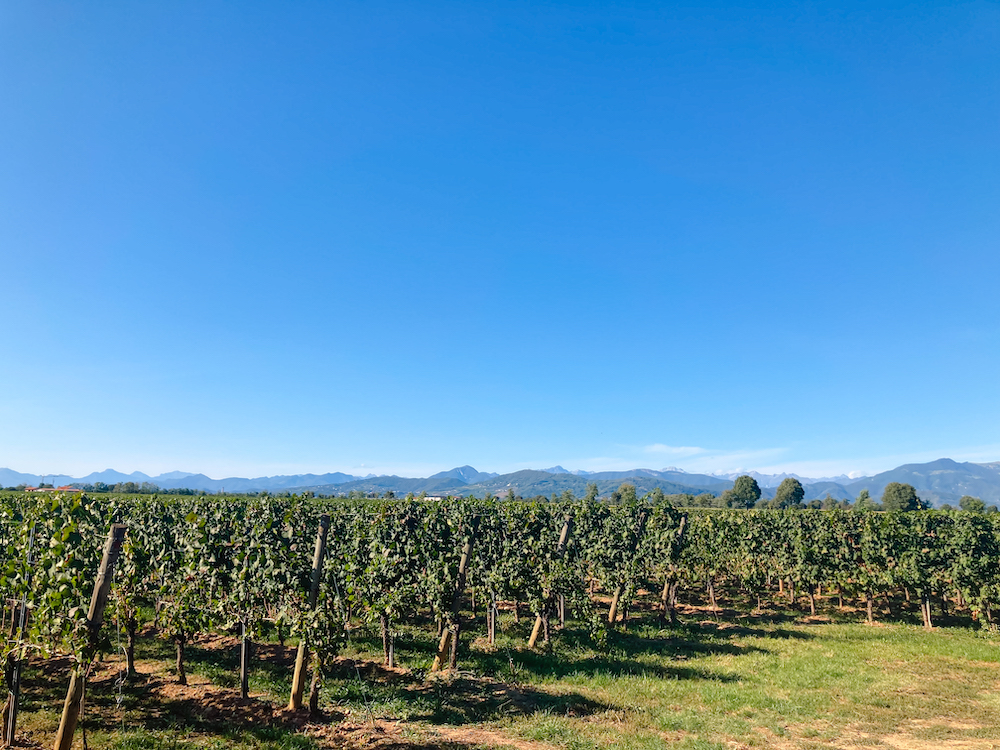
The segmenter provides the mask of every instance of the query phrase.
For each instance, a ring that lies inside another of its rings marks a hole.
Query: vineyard
[[[681,510],[659,492],[640,498],[626,486],[614,505],[591,496],[550,503],[471,499],[350,501],[292,497],[177,497],[10,494],[0,496],[0,584],[4,589],[8,699],[4,712],[4,740],[16,739],[20,672],[61,659],[70,666],[57,677],[59,690],[69,689],[56,747],[69,747],[76,720],[64,727],[71,703],[81,704],[85,677],[103,660],[120,655],[118,690],[137,674],[137,654],[151,638],[171,651],[171,679],[182,685],[188,681],[192,651],[209,636],[234,638],[239,655],[231,683],[247,701],[257,658],[269,643],[298,648],[279,678],[288,712],[316,717],[337,715],[331,691],[344,669],[344,654],[366,652],[366,661],[431,685],[439,703],[449,701],[448,690],[468,690],[447,679],[475,676],[487,654],[501,655],[492,679],[518,685],[518,664],[554,662],[569,644],[595,655],[613,655],[629,644],[691,640],[686,613],[713,624],[774,615],[779,604],[807,618],[848,610],[867,623],[918,622],[929,629],[946,619],[990,634],[1000,602],[1000,522],[995,515],[953,511],[877,512],[842,510]],[[125,527],[103,590],[107,606],[95,604],[112,544],[108,529]],[[356,667],[358,690],[378,693]],[[413,646],[421,638],[435,645],[423,652]]]

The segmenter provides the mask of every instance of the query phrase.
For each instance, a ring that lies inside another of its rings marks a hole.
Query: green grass
[[[227,748],[252,748],[256,750],[309,750],[316,747],[315,743],[305,736],[274,728],[263,727],[251,731],[225,732],[209,737],[176,730],[161,730],[155,732],[141,729],[115,733],[100,732],[92,738],[91,744],[111,750],[179,750],[183,748],[205,748],[209,750],[223,750]]]
[[[881,736],[902,732],[916,737],[1000,739],[995,713],[1000,693],[997,688],[1000,641],[966,630],[928,632],[908,624],[877,628],[857,623],[777,627],[759,626],[706,633],[694,624],[665,639],[661,650],[640,647],[645,638],[630,636],[623,652],[630,657],[612,665],[604,656],[579,651],[565,656],[579,667],[573,671],[557,668],[533,669],[529,683],[546,689],[572,692],[607,708],[602,722],[532,715],[509,719],[506,726],[523,737],[536,737],[539,731],[558,732],[563,747],[586,741],[632,748],[654,747],[667,736],[690,742],[724,743],[739,740],[749,745],[767,746],[768,735],[800,743],[829,741],[846,734]],[[641,632],[651,643],[660,633]]]
[[[598,648],[582,629],[560,630],[544,650],[530,652],[523,647],[531,622],[504,620],[497,646],[490,650],[478,639],[481,623],[466,628],[460,653],[460,674],[447,679],[427,679],[436,640],[430,628],[404,627],[397,640],[395,655],[406,671],[389,672],[377,666],[382,644],[373,628],[355,628],[341,660],[324,682],[320,700],[330,722],[393,723],[399,747],[462,746],[462,732],[474,728],[473,744],[501,745],[521,739],[573,750],[607,747],[643,750],[668,746],[689,750],[730,747],[826,748],[853,744],[878,748],[883,737],[903,738],[916,750],[960,739],[969,748],[1000,747],[1000,637],[958,619],[930,632],[908,622],[871,627],[828,606],[826,613],[839,622],[809,623],[796,611],[773,611],[761,618],[727,612],[715,623],[694,612],[675,628],[661,628],[650,613],[631,623],[628,632],[612,632],[606,648]],[[316,747],[316,741],[287,723],[201,715],[189,701],[153,701],[147,684],[127,685],[124,703],[125,731],[109,682],[91,685],[85,722],[90,748],[229,748],[292,749]],[[20,726],[34,739],[49,745],[66,685],[59,675],[35,666],[29,671]],[[190,646],[188,672],[235,693],[238,677],[238,650]],[[258,705],[284,706],[289,688],[288,651],[279,659],[256,662],[249,681]],[[150,637],[140,643],[139,658],[161,664],[163,680],[170,680],[172,646]]]

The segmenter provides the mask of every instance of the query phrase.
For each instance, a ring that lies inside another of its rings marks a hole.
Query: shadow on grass
[[[378,712],[387,707],[392,711],[405,713],[407,719],[435,724],[466,724],[541,713],[552,713],[569,716],[585,716],[607,710],[608,706],[573,692],[555,694],[524,684],[473,675],[467,672],[425,678],[422,671],[389,670],[370,661],[340,659],[332,668],[326,682],[328,696],[342,705],[352,703],[356,710]]]
[[[317,746],[311,738],[279,728],[267,727],[257,727],[234,731],[222,731],[217,734],[216,741],[227,746],[249,746],[259,750],[309,750]],[[107,738],[106,747],[110,750],[177,750],[198,744],[190,741],[178,732],[154,732],[142,729],[131,729]]]
[[[554,631],[552,642],[540,650],[526,649],[527,627],[510,623],[494,648],[470,648],[468,643],[482,632],[484,625],[477,620],[465,620],[459,658],[460,666],[491,679],[512,683],[577,675],[596,677],[644,676],[665,679],[731,681],[738,678],[716,671],[688,665],[683,661],[703,656],[765,654],[770,652],[761,645],[741,642],[745,638],[812,639],[814,634],[780,627],[755,627],[751,621],[740,624],[708,622],[681,624],[673,628],[662,628],[655,613],[639,613],[630,621],[629,631],[611,630],[606,646],[598,646],[584,628],[571,626]],[[402,664],[428,665],[436,652],[436,641],[431,633],[406,628],[396,638],[396,655]],[[352,647],[364,655],[381,652],[381,641],[374,632],[360,628],[351,635]],[[375,678],[361,666],[364,679],[398,680],[391,674]],[[357,664],[372,664],[361,659]]]
[[[691,621],[673,628],[662,628],[655,612],[637,612],[629,622],[629,631],[613,630],[605,647],[597,647],[584,627],[575,624],[557,631],[546,650],[528,651],[524,646],[529,621],[507,628],[495,650],[468,646],[483,630],[480,620],[466,620],[459,657],[459,668],[469,670],[450,678],[426,678],[426,669],[388,670],[367,658],[381,652],[381,641],[371,628],[359,628],[351,632],[351,648],[360,658],[339,660],[324,680],[321,705],[327,707],[326,722],[336,722],[347,716],[396,719],[442,725],[464,725],[532,715],[587,716],[615,708],[577,692],[549,692],[530,683],[576,675],[591,677],[649,677],[668,680],[736,681],[738,676],[685,661],[703,656],[766,654],[768,649],[745,639],[807,639],[815,636],[800,629],[775,627],[775,618],[740,617],[739,621]],[[198,675],[203,683],[180,689],[172,680],[173,645],[149,632],[138,640],[138,659],[163,665],[124,684],[119,705],[115,683],[118,667],[109,663],[90,680],[83,724],[89,731],[120,737],[123,716],[135,747],[159,747],[152,738],[194,730],[232,745],[285,746],[306,721],[304,714],[293,714],[282,709],[290,686],[294,649],[271,643],[255,645],[250,690],[260,697],[244,700],[238,698],[239,652],[234,638],[214,635],[188,646],[186,662],[191,675]],[[28,671],[24,710],[59,711],[68,681],[68,663],[53,660]],[[396,653],[402,663],[428,666],[437,648],[433,631],[403,627],[396,641]]]

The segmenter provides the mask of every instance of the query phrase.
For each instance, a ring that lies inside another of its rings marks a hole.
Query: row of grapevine
[[[495,613],[499,601],[523,602],[544,623],[547,640],[549,617],[557,611],[598,621],[587,586],[592,580],[614,591],[623,610],[634,594],[639,574],[638,560],[671,547],[664,539],[676,531],[681,515],[658,497],[611,506],[592,498],[570,503],[514,503],[457,498],[442,502],[401,501],[347,502],[291,498],[187,498],[111,497],[99,502],[85,496],[9,495],[0,498],[0,534],[9,537],[0,588],[9,599],[24,595],[31,610],[31,630],[18,641],[36,648],[79,654],[86,625],[86,604],[107,526],[119,522],[129,528],[115,579],[111,617],[125,635],[128,671],[134,672],[134,650],[143,605],[154,608],[157,631],[175,644],[178,681],[185,682],[185,648],[194,638],[208,630],[236,632],[251,643],[266,621],[308,638],[320,671],[345,638],[345,623],[380,625],[387,663],[392,664],[394,635],[402,623],[423,619],[436,622],[440,631],[457,633],[463,582]],[[315,609],[309,602],[312,543],[322,515],[330,518],[329,542]],[[25,545],[33,534],[38,552],[29,564]],[[468,559],[467,570],[460,571],[463,549]]]
[[[933,595],[955,594],[990,622],[1000,601],[1000,525],[994,516],[950,512],[882,513],[850,511],[678,511],[657,492],[641,499],[625,487],[613,505],[589,496],[581,500],[532,503],[454,498],[441,501],[389,500],[364,502],[299,498],[107,497],[99,501],[80,495],[0,495],[0,591],[10,601],[26,600],[30,611],[26,632],[7,640],[7,660],[22,658],[24,650],[67,653],[85,660],[86,607],[107,529],[114,522],[129,529],[116,572],[110,617],[125,636],[129,671],[134,669],[134,644],[142,612],[153,609],[158,632],[175,644],[177,679],[185,681],[185,647],[201,633],[229,631],[241,636],[244,664],[265,624],[307,640],[314,659],[313,705],[319,681],[351,629],[366,624],[381,630],[385,663],[393,665],[395,635],[403,625],[435,624],[442,638],[438,664],[454,663],[466,605],[484,607],[488,641],[495,640],[498,606],[526,607],[535,619],[530,645],[549,638],[551,619],[576,618],[599,639],[627,615],[640,590],[660,592],[660,614],[673,620],[679,588],[705,589],[714,607],[720,587],[737,587],[759,597],[779,586],[807,594],[813,607],[820,587],[865,598],[871,618],[873,600],[899,590],[918,597],[926,624],[930,626]],[[328,523],[326,561],[312,602],[310,591],[314,541],[322,518]],[[598,604],[597,587],[609,597]]]
[[[931,627],[931,597],[952,595],[968,604],[975,615],[993,623],[994,613],[1000,604],[1000,521],[992,514],[938,511],[873,513],[842,510],[785,512],[765,511],[727,511],[692,514],[686,543],[681,554],[681,567],[691,583],[703,582],[711,593],[719,582],[729,581],[758,596],[776,581],[789,586],[789,595],[794,600],[796,587],[808,596],[815,615],[815,593],[822,587],[865,598],[869,621],[873,618],[873,601],[897,591],[919,598],[924,624]]]

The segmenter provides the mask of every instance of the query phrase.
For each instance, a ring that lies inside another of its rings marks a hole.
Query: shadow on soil
[[[321,702],[327,713],[318,720],[332,731],[361,719],[371,724],[395,720],[457,726],[535,715],[586,716],[617,708],[575,692],[549,692],[529,684],[574,675],[731,682],[736,676],[686,663],[702,655],[741,655],[768,653],[761,643],[765,639],[809,639],[812,634],[782,627],[787,618],[781,613],[765,613],[758,617],[722,611],[712,620],[703,610],[682,611],[683,624],[665,628],[653,612],[636,612],[627,631],[613,630],[605,647],[597,648],[584,628],[555,630],[552,643],[535,652],[524,647],[529,621],[508,624],[497,648],[468,645],[483,632],[482,618],[467,621],[459,657],[461,672],[449,678],[428,677],[424,668],[388,670],[366,657],[381,652],[381,640],[369,629],[359,628],[351,633],[351,648],[359,658],[340,658],[324,679]],[[118,664],[99,665],[88,683],[87,702],[82,724],[89,732],[120,733],[123,718],[130,737],[147,737],[134,747],[160,747],[157,733],[199,732],[233,744],[243,743],[256,747],[313,746],[299,731],[310,721],[307,713],[285,711],[295,648],[274,643],[255,644],[250,685],[255,698],[238,698],[239,651],[232,637],[209,637],[187,647],[187,666],[194,683],[186,688],[175,685],[172,670],[173,646],[147,631],[138,642],[137,656],[148,668],[117,688]],[[34,664],[25,675],[23,712],[58,713],[68,682],[69,663],[63,659]],[[396,641],[396,653],[403,664],[429,664],[436,649],[432,630],[402,630]],[[417,748],[428,745],[412,744],[399,737],[386,737],[379,747]],[[448,742],[437,746],[461,747]]]

